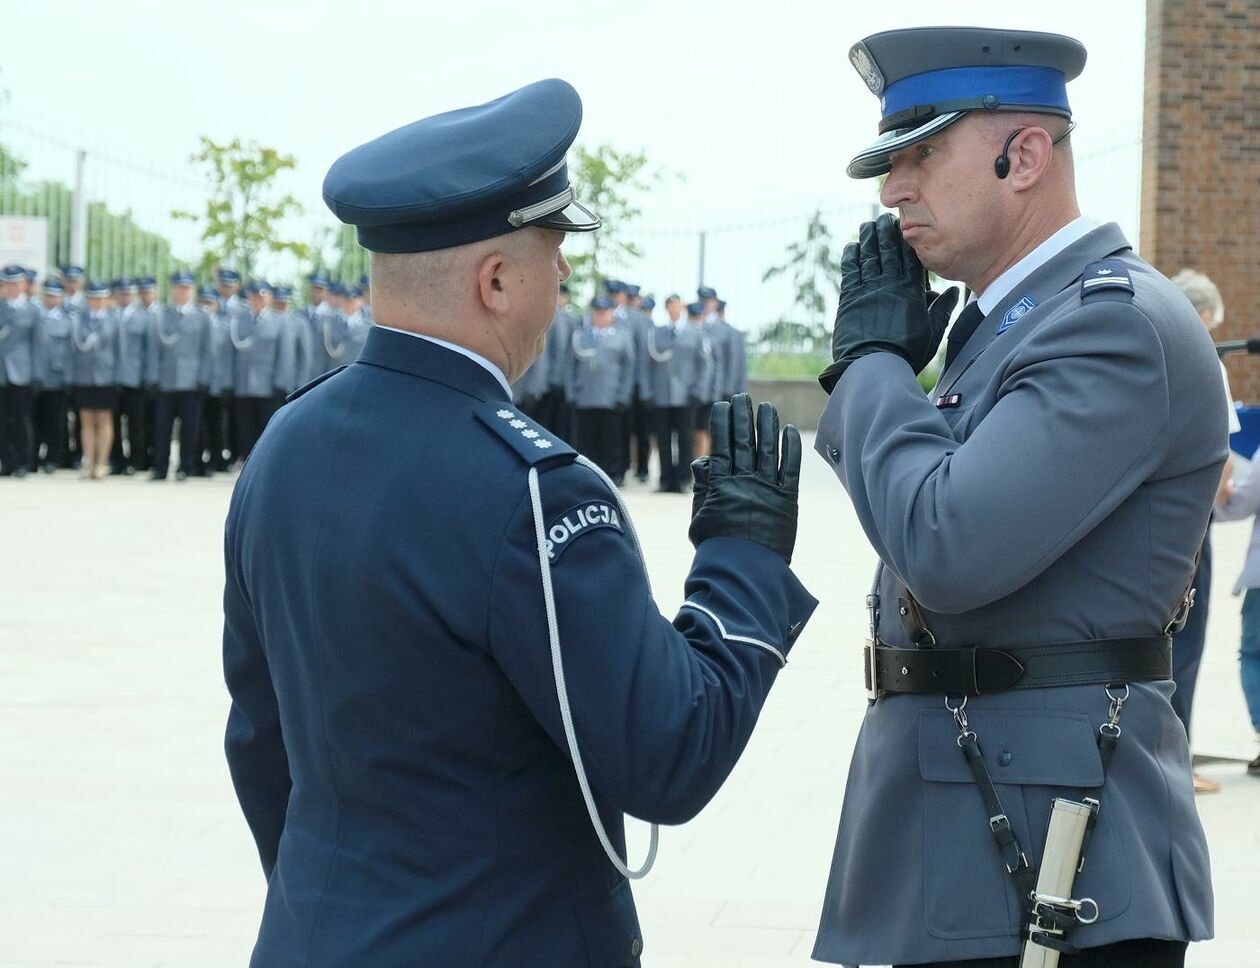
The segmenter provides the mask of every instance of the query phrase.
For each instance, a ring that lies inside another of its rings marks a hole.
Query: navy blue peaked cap
[[[1043,113],[1072,118],[1065,85],[1083,71],[1087,52],[1081,42],[1066,36],[1040,32],[963,27],[928,27],[888,31],[867,37],[850,49],[848,58],[871,92],[881,99],[880,137],[851,161],[847,170],[852,178],[866,178],[888,173],[890,155],[946,128],[970,112],[1004,110]]]
[[[420,252],[448,248],[503,235],[531,225],[569,232],[596,230],[601,220],[576,201],[567,171],[566,154],[577,135],[582,117],[582,103],[575,89],[562,79],[538,81],[489,103],[436,115],[395,130],[342,155],[333,165],[323,181],[324,202],[341,221],[356,226],[360,244],[371,251],[387,253]]]

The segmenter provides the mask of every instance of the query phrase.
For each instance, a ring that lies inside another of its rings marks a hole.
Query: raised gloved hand
[[[797,533],[799,478],[802,450],[799,433],[792,424],[783,428],[781,450],[779,438],[779,421],[776,409],[769,403],[759,404],[755,429],[751,398],[746,394],[736,394],[731,401],[714,403],[710,418],[711,454],[693,462],[693,515],[688,537],[697,548],[707,538],[726,536],[746,539],[769,548],[790,563]]]
[[[846,368],[859,358],[875,352],[893,352],[907,360],[917,374],[934,358],[960,294],[956,288],[937,295],[926,288],[926,273],[912,247],[903,239],[898,221],[891,214],[883,214],[875,221],[861,225],[858,242],[846,245],[841,262],[841,293],[832,338],[833,362],[818,378],[824,389],[830,393]]]

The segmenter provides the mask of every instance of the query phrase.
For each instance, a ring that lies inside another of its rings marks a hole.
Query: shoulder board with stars
[[[477,418],[499,436],[530,465],[548,461],[571,460],[577,455],[574,449],[521,412],[517,407],[499,402],[479,404],[475,409]]]

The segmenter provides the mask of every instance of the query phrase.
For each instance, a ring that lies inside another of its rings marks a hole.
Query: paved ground
[[[234,801],[220,747],[227,704],[219,656],[222,521],[231,481],[158,485],[130,478],[87,483],[62,475],[0,484],[0,533],[6,540],[0,578],[0,966],[92,965],[108,968],[244,966],[261,911],[263,884],[249,836]],[[802,968],[809,961],[853,741],[863,708],[858,647],[864,635],[863,601],[873,559],[840,489],[821,460],[807,452],[797,570],[823,603],[776,686],[747,752],[723,791],[692,825],[663,831],[658,867],[637,890],[650,968]],[[1260,780],[1245,777],[1237,762],[1205,767],[1226,789],[1199,802],[1213,848],[1219,940],[1194,948],[1189,963],[1196,968],[1256,966],[1260,932],[1251,901],[1260,878]],[[1246,544],[1247,525],[1218,526],[1215,602],[1194,727],[1198,752],[1250,758],[1254,750],[1236,679],[1237,603],[1227,593]],[[658,600],[667,612],[678,604],[690,549],[684,536],[690,501],[632,486],[627,497],[644,537]],[[647,840],[636,824],[632,861]]]

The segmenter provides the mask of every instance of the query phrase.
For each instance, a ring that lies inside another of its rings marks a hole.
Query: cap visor
[[[549,228],[565,232],[588,232],[596,230],[602,226],[602,220],[579,202],[572,200],[563,208],[530,221],[525,225]]]
[[[884,133],[869,147],[854,157],[847,167],[847,175],[858,180],[887,174],[891,167],[890,155],[936,134],[963,117],[966,112],[952,112],[941,115],[913,128],[894,129]]]

